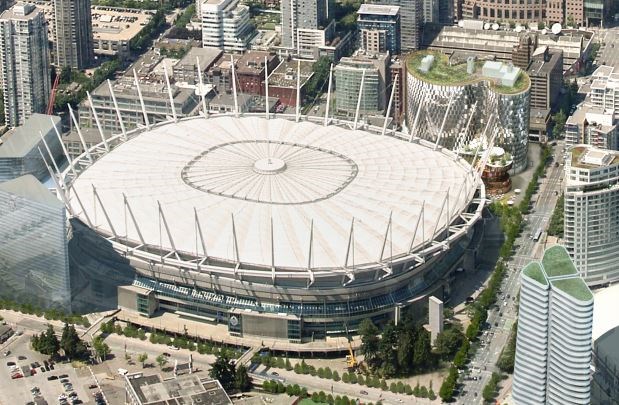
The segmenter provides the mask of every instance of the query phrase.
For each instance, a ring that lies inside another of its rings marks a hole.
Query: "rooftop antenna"
[[[329,122],[329,116],[330,102],[332,87],[333,62],[330,66],[328,87],[327,98],[326,107],[324,121],[324,126],[327,126]]]
[[[176,122],[178,121],[174,103],[174,99],[172,94],[168,71],[167,67],[164,62],[164,74],[166,82],[167,90],[171,107],[172,111],[173,120]]]
[[[119,123],[121,129],[122,135],[122,139],[126,142],[127,138],[126,132],[120,111],[118,105],[113,88],[113,87],[110,80],[108,79],[107,81],[110,92]]]
[[[362,96],[366,70],[364,69],[363,68],[362,74],[357,103],[354,121],[353,126],[353,130],[356,130],[358,121],[361,103]]]
[[[208,118],[209,112],[206,104],[204,86],[202,72],[200,64],[200,61],[198,56],[196,56],[196,61],[198,70],[199,84],[199,90],[200,88],[202,106],[205,117],[206,118]]]
[[[230,56],[231,60],[232,80],[233,95],[234,101],[234,112],[236,117],[240,116],[239,115],[239,111],[238,100],[236,82],[235,64],[234,60],[233,55]]]

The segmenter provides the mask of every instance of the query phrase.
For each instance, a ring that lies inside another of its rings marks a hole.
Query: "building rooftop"
[[[277,56],[268,52],[262,51],[248,51],[241,56],[236,62],[236,74],[241,74],[256,75],[262,73],[264,70],[265,62],[265,58],[267,58],[269,62]]]
[[[400,7],[398,6],[383,5],[375,4],[361,4],[360,8],[358,9],[357,14],[361,15],[364,14],[379,15],[383,15],[394,16],[398,14]]]
[[[543,285],[548,285],[548,282],[544,274],[540,264],[537,262],[531,262],[523,269],[523,273],[530,278],[534,280]]]
[[[41,11],[34,4],[19,2],[14,5],[14,6],[7,10],[6,10],[0,15],[0,19],[5,20],[11,19],[18,20],[29,20],[35,18]]]
[[[297,84],[297,65],[299,62],[300,72],[300,86],[303,87],[313,74],[313,62],[305,61],[289,60],[291,61],[283,60],[269,76],[269,86],[296,88]]]
[[[593,294],[587,286],[584,281],[581,277],[566,278],[568,279],[552,280],[551,282],[553,286],[580,301],[588,301],[593,299]]]
[[[41,143],[40,133],[44,135],[53,129],[52,119],[55,125],[60,125],[60,117],[34,113],[25,121],[24,125],[11,129],[1,138],[0,149],[0,158],[18,158],[23,157],[28,154],[31,150]]]
[[[467,62],[461,63],[456,63],[450,61],[450,57],[437,51],[419,51],[410,55],[407,61],[408,70],[411,74],[419,79],[438,85],[453,86],[460,86],[486,80],[492,83],[492,88],[498,92],[502,93],[513,94],[522,92],[529,88],[530,82],[528,75],[520,70],[519,68],[511,67],[501,62],[486,61],[485,63],[475,60],[472,73],[467,72]],[[420,69],[422,65],[422,61],[428,55],[435,57],[428,71],[424,73]],[[503,85],[508,82],[514,82],[514,86]],[[497,73],[491,77],[488,74],[492,72]]]
[[[223,50],[213,47],[192,47],[186,55],[181,59],[180,59],[176,65],[176,67],[191,66],[196,66],[196,58],[198,58],[200,65],[201,69],[205,70],[216,62],[220,58],[223,53]]]
[[[527,72],[530,76],[535,75],[547,75],[554,69],[557,64],[561,63],[562,51],[556,49],[550,50],[547,46],[543,46],[536,49],[533,55],[536,58],[532,60]],[[542,55],[546,55],[546,51],[548,56],[548,60],[543,59]]]
[[[587,145],[576,145],[571,150],[571,166],[584,169],[594,169],[607,166],[619,164],[619,152],[597,148]]]
[[[28,174],[5,182],[0,183],[0,190],[26,199],[55,208],[60,209],[64,208],[64,204],[59,200],[38,180],[33,176]]]
[[[91,8],[93,38],[96,43],[99,40],[128,41],[138,34],[151,19],[155,11],[153,10],[145,10],[122,8],[103,6],[96,6]]]
[[[202,377],[196,374],[183,375],[173,379],[163,380],[160,375],[143,376],[140,374],[129,374],[125,376],[128,383],[129,387],[138,398],[140,405],[180,405],[189,404],[212,405],[221,405],[232,404],[232,402],[219,382],[213,379]]]
[[[578,274],[578,273],[569,255],[563,246],[555,245],[545,250],[542,260],[542,265],[546,274],[550,278]]]

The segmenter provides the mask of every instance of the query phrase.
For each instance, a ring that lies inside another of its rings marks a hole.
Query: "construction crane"
[[[46,112],[47,115],[52,115],[55,102],[56,93],[58,88],[60,78],[60,74],[57,74],[54,81],[53,86],[51,90],[50,98],[48,104]]]
[[[358,368],[359,364],[354,354],[354,352],[352,348],[351,339],[349,335],[348,328],[346,323],[344,323],[348,345],[349,354],[346,357],[347,366],[349,371],[356,371]]]

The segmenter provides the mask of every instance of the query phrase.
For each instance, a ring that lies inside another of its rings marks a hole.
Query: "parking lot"
[[[33,351],[29,348],[30,335],[25,334],[14,338],[8,346],[4,347],[1,354],[0,375],[0,404],[20,405],[25,404],[50,404],[95,403],[94,393],[98,391],[95,381],[87,367],[76,369],[69,363],[64,364],[58,363],[53,364],[53,370],[45,371],[45,361],[49,361],[49,357]],[[38,365],[34,375],[30,375],[31,365]],[[18,373],[24,377],[12,379],[10,375]]]

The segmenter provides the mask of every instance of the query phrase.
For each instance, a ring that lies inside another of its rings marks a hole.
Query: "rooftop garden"
[[[593,169],[598,168],[601,166],[588,164],[581,161],[582,156],[589,148],[585,146],[579,146],[571,148],[571,166],[576,167],[587,169]],[[619,164],[619,155],[615,155],[615,156],[610,165],[614,165]]]
[[[484,80],[489,81],[493,90],[503,94],[517,94],[527,89],[530,85],[530,80],[528,76],[525,72],[521,72],[513,87],[498,85],[493,79],[482,77],[481,72],[484,62],[485,61],[475,60],[475,70],[473,74],[467,73],[467,64],[465,60],[459,63],[450,64],[449,57],[443,53],[436,51],[426,50],[412,53],[408,58],[407,63],[408,72],[420,79],[434,84],[447,86],[452,85],[464,85],[473,83]],[[432,65],[427,73],[420,71],[421,61],[426,55],[433,55],[435,59]]]
[[[553,281],[552,284],[555,287],[563,291],[574,298],[581,301],[588,301],[593,299],[593,295],[590,290],[584,282],[579,276],[571,278]]]
[[[547,249],[544,253],[542,260],[542,264],[546,273],[549,278],[577,274],[577,271],[569,255],[563,246],[557,245]]]
[[[539,263],[537,262],[531,262],[524,268],[523,272],[525,275],[541,284],[545,285],[549,284],[545,276]]]

